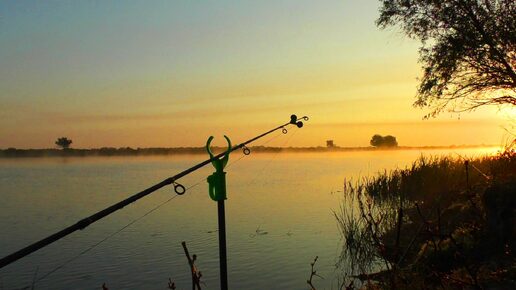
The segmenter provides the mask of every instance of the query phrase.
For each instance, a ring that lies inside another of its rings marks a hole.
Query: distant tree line
[[[110,147],[106,147],[90,149],[79,149],[60,147],[66,150],[54,149],[23,149],[9,148],[4,150],[0,150],[0,157],[42,157],[65,156],[76,156],[80,157],[85,156],[116,156],[159,155],[186,154],[205,154],[207,150],[203,147],[190,147],[168,148],[138,148],[124,147],[118,148]],[[226,148],[218,148],[216,147],[212,150],[221,152]]]
[[[56,149],[19,149],[11,147],[6,149],[0,149],[0,158],[34,157],[53,157],[68,156],[72,157],[101,156],[140,156],[163,155],[194,154],[207,154],[205,147],[185,147],[167,148],[163,147],[151,148],[139,148],[123,147],[117,148],[111,147],[107,147],[88,149],[83,149],[67,148],[66,150]],[[305,152],[306,151],[317,151],[326,150],[326,147],[296,148],[266,147],[261,146],[250,147],[252,152],[266,152],[270,153],[284,151],[284,150]],[[226,147],[216,147],[212,147],[213,152],[220,153],[227,149]]]

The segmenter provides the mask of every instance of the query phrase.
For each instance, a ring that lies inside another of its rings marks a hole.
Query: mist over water
[[[335,285],[341,270],[335,268],[342,244],[332,210],[339,207],[343,179],[365,177],[385,169],[404,168],[421,155],[477,156],[496,152],[497,148],[479,149],[431,150],[424,152],[413,150],[338,152],[330,153],[252,154],[241,159],[242,153],[232,153],[227,169],[228,199],[226,203],[229,285],[233,289],[305,289],[313,257],[320,256],[315,268],[325,279],[316,279],[315,284],[322,289]],[[204,155],[180,155],[176,156],[85,158],[0,159],[0,230],[0,256],[4,256],[40,239],[205,159]],[[180,290],[190,288],[189,268],[180,241],[186,241],[191,254],[198,254],[197,262],[207,289],[218,289],[218,264],[217,205],[208,197],[206,177],[214,171],[210,165],[202,169],[180,180],[185,187],[193,186],[184,196],[179,196],[112,237],[36,284],[36,289],[97,289],[105,282],[110,289],[165,289],[170,276]],[[16,289],[30,285],[37,270],[38,278],[95,244],[175,195],[172,187],[166,187],[75,234],[69,236],[0,270],[0,289]]]

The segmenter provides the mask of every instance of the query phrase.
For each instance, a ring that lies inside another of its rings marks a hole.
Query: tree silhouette
[[[380,147],[383,142],[383,137],[380,135],[377,134],[373,136],[370,142],[370,145],[376,147]]]
[[[388,135],[383,138],[383,146],[393,147],[398,146],[398,143],[395,137],[390,135]]]
[[[55,144],[60,147],[64,150],[68,149],[72,143],[72,140],[67,138],[68,137],[59,137],[55,143]]]
[[[394,147],[399,146],[395,137],[390,135],[384,136],[378,135],[380,134],[375,134],[370,141],[370,145],[376,147]]]
[[[384,0],[376,25],[382,28],[396,25],[400,25],[405,34],[422,42],[419,52],[424,71],[418,90],[414,106],[431,107],[431,112],[424,117],[434,117],[445,109],[455,112],[469,111],[485,105],[516,105],[516,1],[511,0]]]

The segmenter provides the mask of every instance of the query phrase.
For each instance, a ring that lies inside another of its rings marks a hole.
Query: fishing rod
[[[290,121],[244,142],[223,152],[208,159],[154,185],[121,201],[106,208],[90,216],[85,218],[70,226],[15,252],[0,259],[0,269],[68,235],[78,230],[82,230],[97,221],[150,194],[165,186],[173,184],[175,193],[182,196],[186,191],[185,187],[175,181],[201,168],[210,163],[219,159],[228,153],[242,148],[245,155],[250,155],[250,150],[247,145],[261,138],[281,129],[284,135],[289,131],[285,128],[289,125],[295,125],[299,128],[303,127],[303,121],[308,121],[309,117],[305,116],[299,118],[295,115],[291,115]]]

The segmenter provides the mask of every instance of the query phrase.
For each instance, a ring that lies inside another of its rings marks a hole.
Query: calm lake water
[[[341,250],[342,242],[332,210],[339,208],[343,179],[371,175],[384,169],[404,168],[422,154],[429,155],[475,156],[495,152],[496,148],[485,149],[430,150],[423,152],[417,150],[362,152],[294,154],[252,154],[240,160],[241,153],[233,153],[227,170],[228,198],[226,205],[229,281],[230,289],[308,289],[306,282],[310,273],[310,264],[315,256],[320,256],[315,268],[325,279],[314,278],[316,286],[321,289],[335,288],[341,272],[335,265]],[[210,165],[182,179],[182,185],[193,186],[185,195],[177,197],[37,283],[35,289],[100,289],[104,281],[110,289],[166,289],[170,277],[180,289],[189,289],[191,284],[188,264],[180,242],[186,240],[190,253],[199,255],[197,264],[203,274],[206,289],[219,289],[217,214],[217,206],[208,196],[206,178],[214,170]],[[2,257],[154,184],[205,159],[204,155],[185,156],[86,158],[61,158],[0,160],[0,253]],[[40,277],[79,254],[175,195],[172,187],[166,187],[102,220],[0,270],[0,289],[19,289],[30,285],[35,276]]]

